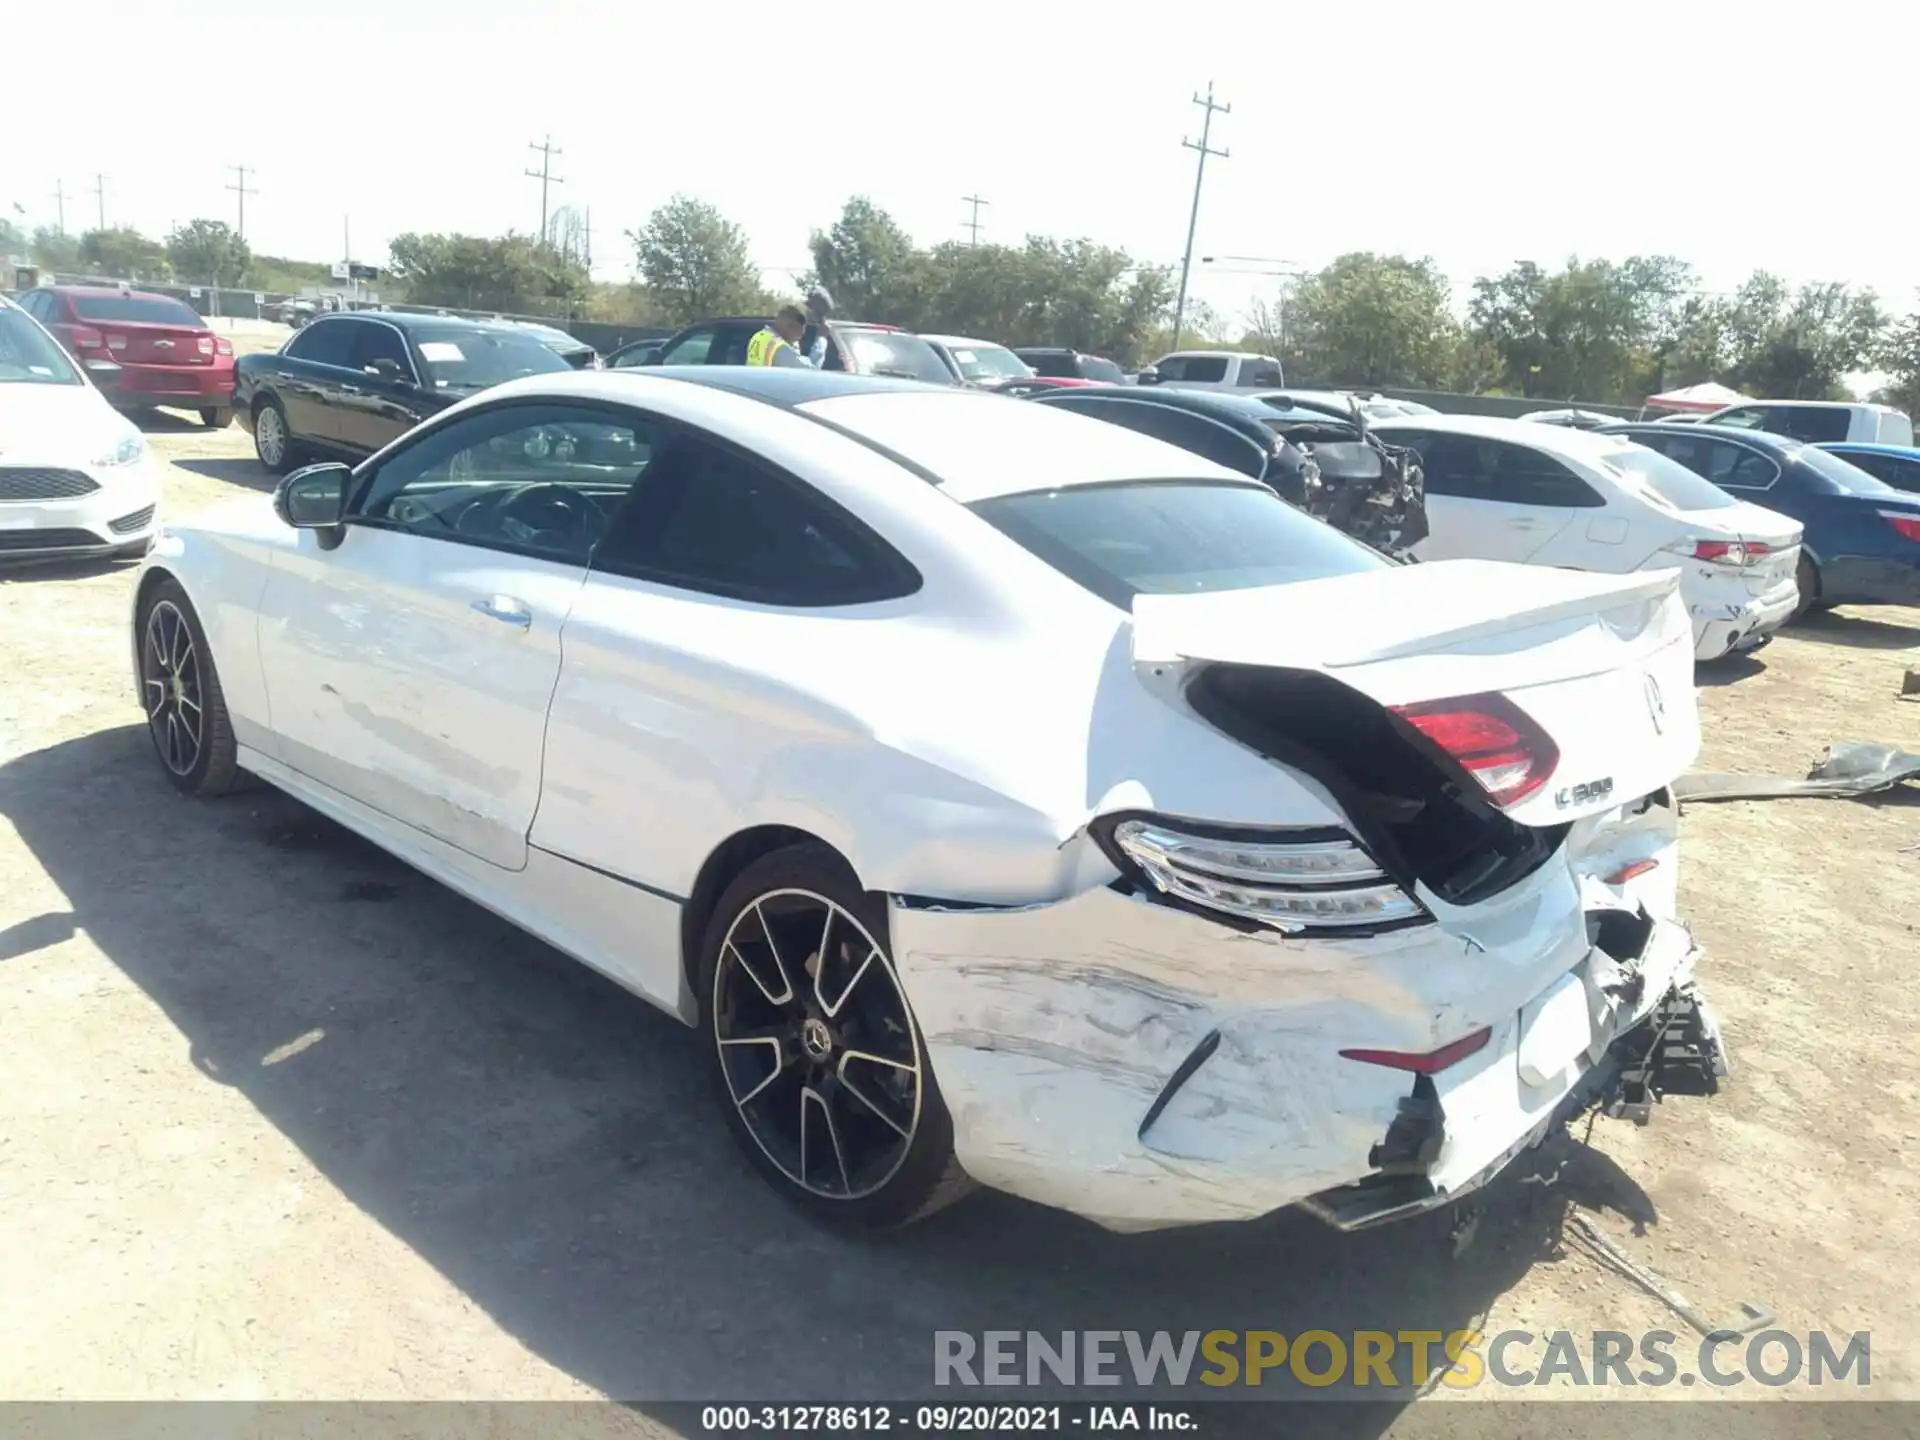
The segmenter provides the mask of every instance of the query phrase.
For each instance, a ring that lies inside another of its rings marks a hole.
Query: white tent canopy
[[[1649,397],[1646,403],[1651,408],[1700,412],[1707,412],[1749,401],[1750,397],[1714,382],[1706,382]]]

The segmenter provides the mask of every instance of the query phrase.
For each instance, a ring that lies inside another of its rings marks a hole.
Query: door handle
[[[508,596],[497,595],[472,602],[472,610],[491,619],[525,629],[530,627],[532,618],[531,611],[523,602]]]

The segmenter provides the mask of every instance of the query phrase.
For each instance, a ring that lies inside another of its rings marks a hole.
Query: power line
[[[98,209],[97,215],[98,221],[98,228],[104,232],[106,228],[104,203],[105,183],[106,177],[102,174],[96,173],[96,183],[95,187]]]
[[[257,190],[247,186],[246,179],[249,167],[242,165],[234,165],[226,167],[237,173],[237,183],[224,187],[238,194],[238,224],[237,235],[240,240],[244,240],[245,226],[245,201],[248,194],[258,194]]]
[[[1182,327],[1206,160],[1210,155],[1228,159],[1230,152],[1226,149],[1214,150],[1209,147],[1211,119],[1214,113],[1231,114],[1231,105],[1215,103],[1213,85],[1210,81],[1205,98],[1195,94],[1192,103],[1203,107],[1203,132],[1198,143],[1183,139],[1182,146],[1198,151],[1198,161],[1187,240],[1183,256],[1172,344],[1177,351],[1180,345]]]
[[[970,245],[977,246],[979,232],[981,228],[980,208],[990,202],[976,195],[962,197],[964,203],[971,205],[971,219],[963,224],[970,230]]]
[[[538,172],[530,169],[524,172],[527,177],[541,180],[541,207],[540,244],[544,246],[548,244],[549,206],[549,186],[564,183],[562,178],[551,174],[551,162],[554,157],[563,153],[560,148],[552,145],[550,133],[538,144],[530,142],[528,148],[542,155],[542,164]]]

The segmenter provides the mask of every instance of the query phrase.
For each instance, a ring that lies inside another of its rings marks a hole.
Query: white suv
[[[1164,356],[1152,365],[1146,383],[1158,383],[1172,387],[1218,390],[1274,389],[1285,386],[1281,363],[1274,357],[1246,352],[1211,351],[1184,351]]]
[[[1911,418],[1902,411],[1880,404],[1782,400],[1768,400],[1732,406],[1700,417],[1700,423],[1724,425],[1781,434],[1808,443],[1871,443],[1911,447],[1915,443]]]

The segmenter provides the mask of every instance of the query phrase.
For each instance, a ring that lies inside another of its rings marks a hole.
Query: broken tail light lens
[[[1529,716],[1500,694],[1483,695],[1391,707],[1393,712],[1468,772],[1497,806],[1509,809],[1542,789],[1560,760],[1556,744]]]
[[[1762,563],[1773,553],[1771,547],[1764,543],[1752,541],[1698,538],[1682,540],[1666,548],[1671,552],[1704,562],[1740,567]]]
[[[1349,839],[1322,831],[1296,832],[1208,827],[1206,834],[1163,821],[1136,818],[1120,821],[1107,833],[1108,850],[1117,862],[1159,892],[1184,902],[1290,932],[1379,927],[1429,918],[1423,906],[1383,872],[1368,854]]]
[[[1910,541],[1920,542],[1920,516],[1895,512],[1879,511],[1878,513],[1903,537]]]

